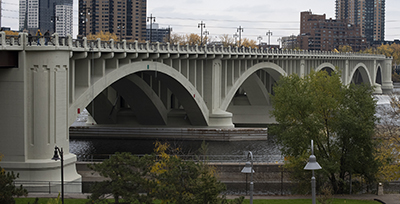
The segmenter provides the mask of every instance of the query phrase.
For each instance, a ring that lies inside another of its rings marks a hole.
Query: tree
[[[101,31],[98,33],[94,34],[94,35],[90,33],[87,37],[88,40],[97,40],[99,37],[101,40],[102,41],[109,41],[111,39],[115,40],[113,41],[118,41],[118,38],[115,33],[105,32]]]
[[[258,48],[257,42],[255,40],[251,40],[247,38],[244,38],[242,41],[241,45],[245,47]]]
[[[400,179],[400,164],[396,161],[399,161],[400,157],[399,153],[400,151],[400,140],[399,135],[400,131],[400,127],[397,121],[399,121],[400,117],[400,103],[395,96],[391,96],[390,106],[381,106],[378,110],[379,115],[383,116],[376,127],[376,134],[375,139],[379,141],[379,145],[377,147],[378,151],[375,158],[383,164],[379,168],[379,172],[378,176],[380,180],[384,182],[388,181],[392,181]]]
[[[303,170],[310,154],[310,140],[314,140],[315,148],[314,154],[322,167],[321,176],[329,181],[335,193],[346,193],[347,179],[358,174],[369,182],[373,182],[378,169],[378,163],[373,156],[375,152],[373,139],[375,123],[377,119],[375,115],[376,103],[372,96],[373,88],[365,85],[356,85],[344,86],[340,80],[340,75],[336,72],[332,72],[331,76],[325,71],[311,73],[303,78],[297,75],[283,76],[274,88],[275,95],[271,96],[273,104],[273,109],[272,113],[279,125],[272,128],[271,133],[277,135],[278,142],[281,146],[281,150],[286,160],[285,165],[292,173],[292,179],[299,181],[309,181],[309,174]]]
[[[140,157],[126,153],[117,153],[101,163],[88,165],[91,169],[97,172],[107,179],[101,182],[96,182],[92,189],[92,194],[89,198],[93,201],[107,203],[107,198],[110,196],[114,197],[115,203],[118,203],[120,197],[124,199],[124,202],[137,203],[152,203],[152,191],[155,185],[155,184],[149,177],[150,168],[153,164],[153,157],[149,156]]]
[[[386,56],[387,57],[393,57],[393,69],[396,66],[400,65],[400,45],[398,44],[393,44],[391,45],[382,45],[376,48],[371,48],[373,47],[364,50],[362,53],[377,54],[382,54]],[[400,81],[400,77],[399,75],[400,73],[397,73],[396,70],[393,70],[392,79],[394,81]]]
[[[213,203],[217,203],[222,200],[218,195],[226,188],[225,185],[218,181],[215,176],[215,169],[204,162],[185,161],[175,155],[171,155],[168,153],[169,145],[156,142],[155,152],[159,157],[159,158],[152,168],[151,172],[154,173],[154,177],[158,185],[155,187],[156,198],[160,199],[165,203],[171,202],[176,204],[195,203],[193,204]]]
[[[353,52],[353,50],[351,46],[349,45],[340,45],[339,48],[339,52],[345,52],[345,53],[349,52]]]
[[[199,45],[201,44],[201,37],[199,35],[193,33],[185,35],[185,39],[187,45],[188,43],[190,46]],[[203,41],[203,44],[205,44],[205,41]]]
[[[221,41],[221,42],[225,48],[226,47],[230,46],[232,47],[236,46],[236,43],[234,38],[230,37],[230,35],[226,34],[222,34],[224,35],[220,35],[220,37],[219,37]]]
[[[15,175],[14,172],[5,172],[5,170],[4,169],[0,167],[0,203],[15,203],[14,196],[27,196],[28,193],[26,189],[25,190],[21,184],[19,187],[15,187],[14,180],[19,177],[19,174]],[[0,160],[1,162],[2,155],[0,155]]]

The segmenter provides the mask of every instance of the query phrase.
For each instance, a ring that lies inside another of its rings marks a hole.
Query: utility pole
[[[268,45],[271,46],[270,41],[270,37],[274,34],[269,30],[266,34],[268,37]]]
[[[239,48],[241,45],[241,33],[245,31],[244,30],[240,25],[238,29],[237,27],[237,32],[239,32]]]
[[[201,42],[200,46],[202,46],[203,42],[202,39],[203,41],[203,36],[202,38],[203,34],[203,28],[205,28],[205,22],[204,24],[202,20],[201,23],[198,24],[198,28],[201,28]]]
[[[157,18],[153,17],[152,18],[152,13],[150,17],[147,17],[147,22],[150,22],[150,33],[149,40],[151,44],[152,41],[152,23],[156,21],[154,20]]]

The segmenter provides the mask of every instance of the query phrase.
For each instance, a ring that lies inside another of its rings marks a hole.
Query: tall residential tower
[[[385,35],[385,0],[336,0],[336,18],[339,20],[348,20],[348,23],[359,27],[361,31],[362,37],[365,37],[370,44],[374,41],[384,41]]]
[[[114,33],[121,39],[134,40],[146,40],[146,0],[79,0],[79,36],[86,36],[89,34],[95,34],[101,32],[99,31]]]
[[[50,33],[57,32],[61,36],[65,36],[68,34],[73,35],[73,0],[20,0],[19,8],[19,30],[27,30],[34,35],[39,28],[43,34],[48,29]]]

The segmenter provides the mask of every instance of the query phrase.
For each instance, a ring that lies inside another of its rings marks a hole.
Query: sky
[[[310,10],[315,14],[326,14],[326,18],[335,18],[335,0],[249,0],[245,1],[241,0],[147,0],[147,16],[153,16],[160,27],[165,28],[171,27],[173,33],[182,34],[188,34],[193,33],[200,34],[201,30],[198,26],[202,21],[205,25],[203,32],[207,30],[211,39],[218,39],[220,35],[225,34],[232,36],[236,33],[239,27],[243,28],[242,37],[256,40],[260,35],[262,38],[261,42],[271,42],[271,44],[278,44],[278,39],[284,36],[295,35],[299,34],[300,25],[299,21],[300,17],[300,12]],[[385,39],[388,40],[400,39],[400,0],[386,0],[386,18]],[[10,27],[16,31],[18,28],[18,0],[2,0],[2,27]],[[78,31],[78,0],[74,0],[74,36],[76,36]],[[269,31],[273,33],[270,37],[265,34]]]

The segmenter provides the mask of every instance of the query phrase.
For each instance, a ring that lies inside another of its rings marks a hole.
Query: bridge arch
[[[253,66],[248,69],[239,77],[231,88],[223,100],[221,104],[221,110],[227,110],[227,109],[234,97],[239,88],[244,84],[246,80],[259,70],[264,70],[271,75],[272,78],[276,81],[278,81],[281,76],[286,76],[287,74],[279,65],[269,62],[262,62],[264,63],[259,63]],[[260,86],[256,87],[260,89]]]
[[[331,73],[333,71],[337,71],[336,67],[333,64],[329,63],[324,63],[320,65],[314,70],[317,72],[322,71],[320,70],[325,70],[329,73]]]
[[[359,63],[351,70],[350,77],[350,78],[347,84],[354,83],[356,84],[365,83],[371,86],[375,85],[372,83],[370,74],[368,71],[367,66],[363,63]]]
[[[376,70],[375,77],[376,75],[375,79],[375,83],[381,85],[382,85],[383,78],[382,77],[382,68],[381,64],[378,64]]]
[[[69,125],[72,125],[78,115],[76,110],[79,108],[83,109],[103,91],[116,82],[135,73],[152,71],[158,73],[158,77],[167,82],[170,86],[171,91],[177,90],[174,94],[184,107],[187,112],[187,115],[190,121],[202,126],[208,126],[209,111],[203,99],[197,90],[188,79],[172,67],[158,62],[140,61],[142,62],[136,62],[122,66],[106,75],[94,83],[75,100],[70,107],[69,112],[70,116],[69,121]]]

